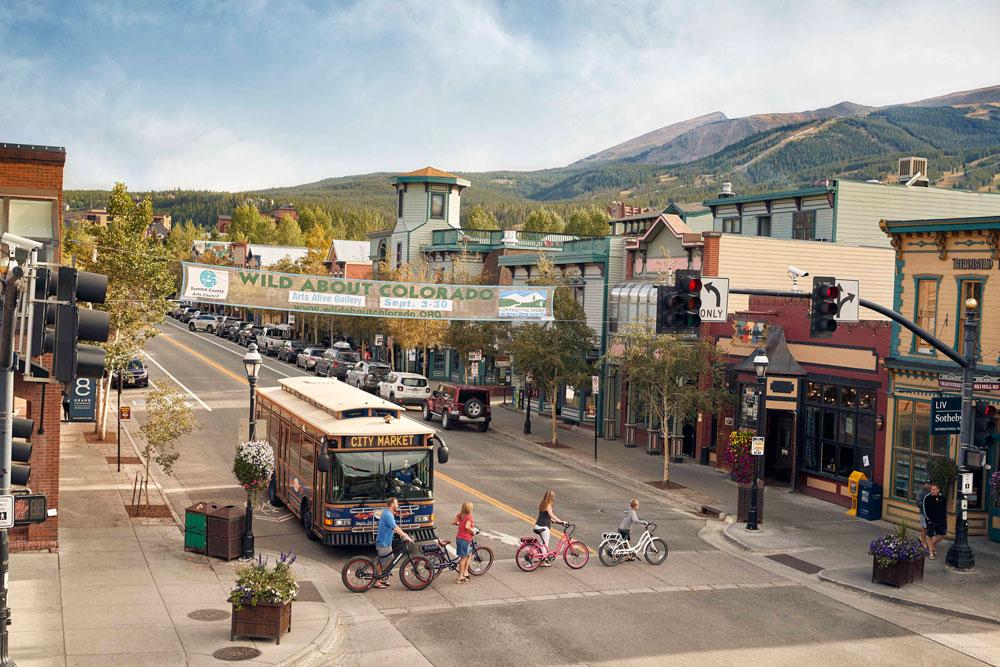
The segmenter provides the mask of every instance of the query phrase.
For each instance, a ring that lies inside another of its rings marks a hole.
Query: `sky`
[[[525,170],[561,166],[664,125],[718,110],[730,116],[820,108],[846,100],[869,105],[886,105],[1000,83],[999,2],[884,2],[839,0],[778,2],[528,0],[524,2],[473,0],[323,2],[250,0],[232,1],[0,0],[0,142],[65,146],[67,151],[66,188],[106,188],[122,180],[133,190],[181,188],[243,190],[304,183],[335,176],[382,171],[406,171],[429,165],[452,171]]]

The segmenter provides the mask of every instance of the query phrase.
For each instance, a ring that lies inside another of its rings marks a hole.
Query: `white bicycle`
[[[635,545],[632,545],[617,532],[604,533],[598,551],[600,561],[606,566],[612,567],[619,564],[627,557],[638,558],[641,554],[648,563],[655,565],[663,564],[668,555],[668,546],[662,538],[653,535],[657,527],[655,523],[649,522],[644,522],[646,527],[643,533]]]

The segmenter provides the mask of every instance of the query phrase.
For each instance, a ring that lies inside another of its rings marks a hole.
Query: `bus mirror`
[[[317,467],[319,471],[325,473],[329,473],[332,467],[330,454],[319,454],[317,461]]]
[[[437,456],[439,464],[447,464],[449,457],[449,451],[446,445],[442,441],[440,445],[437,449]]]

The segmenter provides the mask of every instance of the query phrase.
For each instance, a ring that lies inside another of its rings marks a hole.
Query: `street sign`
[[[933,434],[961,433],[962,402],[960,396],[934,397],[932,403],[930,431]]]
[[[121,406],[119,409],[119,419],[122,421],[130,421],[131,413],[131,406]]]
[[[482,354],[481,350],[470,351],[468,357],[470,362],[478,362],[482,361]]]
[[[961,494],[971,494],[973,491],[973,473],[966,472],[961,474]]]
[[[839,296],[837,300],[838,310],[834,317],[835,320],[846,322],[856,322],[859,320],[860,308],[860,301],[859,280],[836,279],[836,284],[839,289]]]
[[[764,455],[765,439],[762,437],[754,436],[756,437],[752,437],[751,446],[751,454],[755,456],[760,456]]]
[[[702,276],[702,286],[700,294],[701,305],[699,312],[702,322],[726,322],[728,314],[729,278],[723,278]]]
[[[416,361],[416,349],[411,349],[409,350],[408,351],[408,361]]]
[[[600,382],[600,377],[596,375],[591,377],[592,385],[592,394],[599,394]]]
[[[375,334],[374,341],[374,345],[378,347],[382,347],[384,343],[384,338],[383,334]]]
[[[1000,391],[1000,377],[996,376],[982,375],[973,377],[973,391]],[[955,374],[939,374],[938,382],[938,386],[942,388],[955,389],[962,389],[962,376]]]
[[[14,525],[14,499],[13,495],[0,495],[0,529],[12,528]]]
[[[89,378],[76,378],[73,384],[73,389],[69,396],[68,415],[69,421],[78,422],[91,422],[95,420],[96,410],[96,380]]]
[[[295,324],[295,315],[291,313],[288,317],[288,322],[286,322],[290,325]]]
[[[495,358],[495,364],[497,368],[509,368],[511,365],[512,359],[511,355],[497,355]]]

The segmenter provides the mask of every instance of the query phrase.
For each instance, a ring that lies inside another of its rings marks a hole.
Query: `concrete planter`
[[[283,604],[269,603],[261,603],[255,606],[245,606],[238,611],[234,605],[232,610],[231,625],[231,642],[238,636],[269,639],[275,639],[279,646],[281,635],[290,630],[292,601]]]
[[[737,519],[737,523],[745,523],[748,519],[752,489],[752,484],[739,485],[738,494]],[[758,523],[763,523],[764,519],[764,490],[765,486],[763,480],[758,480],[757,507],[757,517]]]
[[[893,586],[898,588],[906,584],[923,581],[924,557],[911,561],[898,561],[893,565],[884,567],[879,565],[873,556],[872,582]]]

